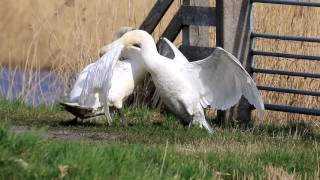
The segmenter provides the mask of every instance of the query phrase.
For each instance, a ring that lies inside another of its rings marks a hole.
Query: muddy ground
[[[108,141],[115,140],[120,135],[109,134],[111,133],[100,132],[96,132],[80,130],[72,130],[65,128],[60,128],[58,129],[51,129],[44,131],[40,131],[40,134],[42,138],[47,139],[52,139],[71,140],[81,140],[100,141]],[[28,126],[23,126],[19,125],[21,126],[14,126],[12,129],[18,134],[25,132],[25,131],[30,129],[30,127]]]

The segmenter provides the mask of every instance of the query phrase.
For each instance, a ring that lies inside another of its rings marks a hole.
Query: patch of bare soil
[[[52,139],[71,140],[80,140],[99,141],[110,141],[114,140],[119,136],[108,133],[100,132],[83,131],[79,131],[64,129],[51,129],[46,131],[41,132],[41,136],[45,139]],[[19,134],[24,132],[31,128],[28,126],[14,126],[13,129],[13,131]]]

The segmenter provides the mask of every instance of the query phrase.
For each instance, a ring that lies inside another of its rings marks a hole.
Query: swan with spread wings
[[[141,30],[133,30],[125,34],[108,46],[110,50],[104,56],[101,63],[97,62],[95,67],[88,74],[87,87],[86,85],[80,98],[86,99],[86,95],[91,93],[98,89],[102,96],[108,97],[108,92],[110,88],[110,79],[112,75],[113,66],[123,50],[138,45],[140,49],[139,53],[141,58],[135,60],[140,60],[145,68],[151,75],[152,79],[163,102],[175,115],[179,117],[184,124],[189,125],[196,124],[204,128],[210,133],[214,132],[205,118],[203,108],[210,106],[223,110],[229,108],[237,103],[242,95],[257,109],[263,111],[264,105],[258,90],[253,80],[235,57],[223,49],[218,47],[214,51],[210,56],[202,60],[193,62],[177,62],[159,54],[152,36],[146,32]],[[108,60],[108,66],[104,66],[105,60]],[[128,54],[129,58],[132,55]]]

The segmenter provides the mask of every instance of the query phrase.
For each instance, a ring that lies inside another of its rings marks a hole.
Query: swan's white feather
[[[199,89],[201,93],[201,100],[203,105],[210,105],[218,109],[222,109],[223,110],[229,108],[234,105],[238,102],[242,95],[249,101],[249,103],[254,105],[256,109],[260,110],[264,110],[264,105],[262,99],[258,90],[252,78],[243,67],[240,63],[237,58],[223,49],[219,47],[217,47],[212,54],[208,57],[202,60],[193,62],[186,64],[186,69],[188,69],[187,75],[196,76],[199,82],[194,84],[200,85]]]
[[[174,62],[179,63],[187,63],[188,61],[187,59],[175,45],[165,37],[161,37],[158,43],[159,43],[159,54],[173,60]],[[158,89],[156,89],[152,97],[152,107],[156,107],[156,105],[160,102],[160,98],[159,94]]]
[[[161,55],[165,56],[168,54],[170,54],[171,53],[166,51],[171,51],[173,52],[173,56],[172,58],[175,62],[180,63],[184,63],[188,62],[187,58],[183,55],[179,49],[170,41],[166,38],[165,37],[161,37],[160,40],[161,45],[159,50]],[[172,57],[167,57],[170,58]]]
[[[120,108],[122,108],[123,102],[127,97],[133,93],[134,89],[137,85],[141,83],[146,73],[146,71],[143,63],[141,60],[140,48],[132,47],[129,49],[124,49],[121,55],[121,57],[125,58],[125,59],[121,61],[117,61],[114,71],[113,77],[111,80],[111,86],[108,98],[108,102],[110,106],[114,106],[119,109]],[[130,58],[126,58],[129,53],[131,56]]]
[[[79,74],[71,91],[69,95],[69,98],[70,102],[79,104],[80,98],[80,96],[82,92],[84,86],[86,82],[87,76],[89,71],[94,65],[94,63],[87,65]]]
[[[99,95],[101,105],[102,104],[107,107],[107,98],[109,93],[109,89],[110,89],[114,66],[119,58],[122,50],[124,46],[121,44],[117,44],[116,46],[105,54],[89,69],[85,83],[82,92],[80,96],[80,104],[85,106],[89,106],[91,104],[89,103],[93,98],[94,100],[94,96],[97,92]]]

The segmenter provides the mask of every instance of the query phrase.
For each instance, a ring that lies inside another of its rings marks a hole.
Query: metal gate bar
[[[265,109],[275,111],[287,112],[292,113],[304,114],[307,115],[320,116],[320,110],[318,109],[313,109],[301,107],[290,106],[286,105],[272,104],[265,104]]]
[[[277,57],[284,58],[300,59],[309,60],[320,61],[320,56],[314,56],[298,54],[283,53],[277,52],[260,51],[252,50],[252,55],[265,56]]]
[[[287,5],[304,6],[311,7],[320,7],[320,3],[316,2],[308,2],[292,0],[251,0],[251,2],[260,3],[278,4]]]
[[[278,75],[282,75],[293,76],[309,78],[320,78],[320,74],[306,73],[300,72],[286,71],[280,70],[264,69],[256,68],[252,67],[251,70],[251,72],[256,73],[273,74]]]
[[[320,61],[320,56],[314,56],[298,54],[283,53],[277,52],[272,52],[260,51],[254,50],[255,39],[259,38],[290,41],[311,42],[316,43],[320,43],[320,38],[311,38],[298,36],[278,35],[269,34],[263,33],[251,32],[250,39],[251,47],[249,51],[249,62],[250,66],[249,71],[250,74],[257,73],[292,76],[310,78],[320,78],[320,74],[309,73],[288,71],[256,68],[254,66],[254,57],[259,56],[264,56],[286,58],[299,59],[316,61]],[[303,107],[296,107],[287,105],[273,104],[265,104],[265,109],[273,111],[279,111],[283,112],[304,114],[309,115],[320,116],[320,109],[307,108]],[[266,3],[288,5],[302,6],[315,7],[320,7],[320,3],[312,2],[297,1],[277,0],[250,0],[251,12],[251,31],[253,28],[253,12],[252,14],[253,7],[253,3]],[[283,93],[296,94],[320,97],[320,92],[302,90],[277,87],[262,86],[258,86],[258,90],[278,92]]]
[[[254,38],[272,39],[277,40],[295,41],[312,42],[316,43],[320,43],[320,38],[312,38],[297,36],[278,35],[262,33],[258,33],[254,32],[252,34],[251,32],[251,37]]]
[[[320,96],[320,92],[308,91],[295,89],[281,88],[277,87],[263,86],[257,86],[259,90],[269,91],[280,92],[293,94],[306,95],[311,96],[315,96],[319,97]]]

